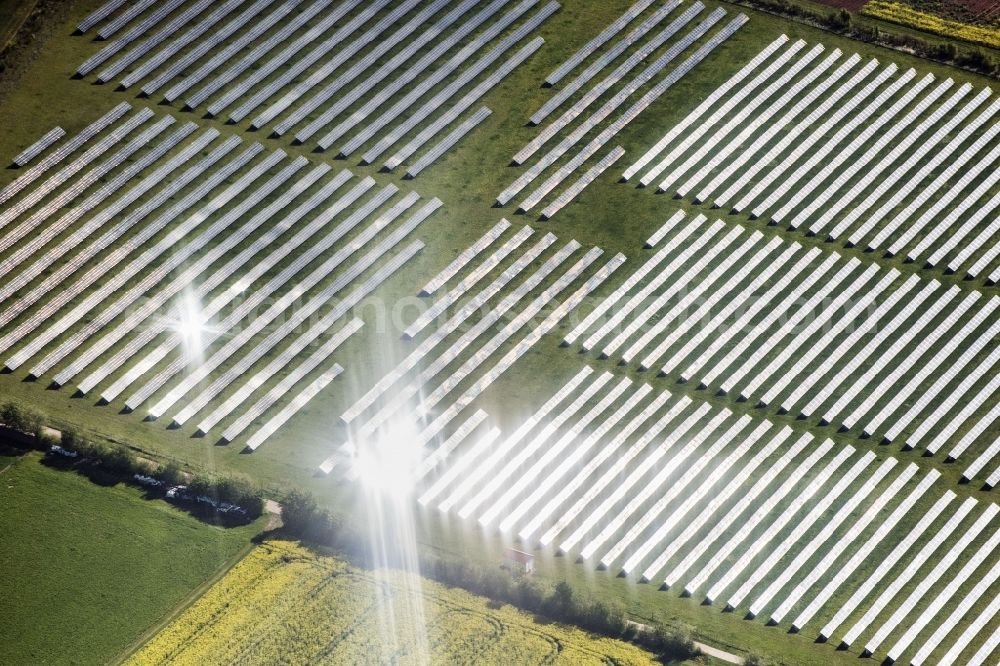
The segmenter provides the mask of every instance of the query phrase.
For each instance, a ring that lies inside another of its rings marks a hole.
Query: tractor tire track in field
[[[354,633],[365,623],[378,607],[392,595],[391,589],[388,583],[374,581],[363,576],[352,576],[348,573],[349,577],[369,582],[376,582],[376,589],[381,588],[381,594],[377,594],[372,602],[358,613],[353,622],[323,646],[309,661],[310,666],[322,663],[335,652],[337,646]]]
[[[482,620],[494,630],[488,634],[475,637],[474,642],[470,644],[470,649],[465,651],[468,656],[463,656],[461,661],[452,662],[463,664],[478,664],[478,657],[482,654],[491,646],[499,641],[506,632],[505,625],[497,618],[491,615],[477,612],[468,608],[448,603],[425,592],[421,592],[423,596],[447,609],[438,613],[432,622],[427,623],[427,633],[429,637],[431,630],[440,626],[451,616],[458,615],[477,618]],[[441,635],[428,643],[428,650],[432,654],[445,643],[445,636]],[[400,648],[393,656],[394,660],[409,654],[412,644]],[[449,655],[450,660],[455,655]]]
[[[550,652],[543,656],[538,663],[542,665],[554,663],[556,659],[563,650],[562,642],[548,634],[536,631],[531,631],[531,633],[535,633],[552,646]],[[524,630],[529,631],[528,629],[524,628]]]
[[[176,649],[166,655],[158,664],[169,664],[176,660],[193,643],[208,630],[215,625],[218,620],[227,610],[227,606],[223,605],[202,623],[183,641],[179,642]],[[280,565],[285,563],[278,559],[261,568],[258,575],[246,580],[244,585],[238,586],[241,590],[246,589],[269,574]]]
[[[284,596],[282,598],[281,608],[287,608],[302,609],[306,603],[315,600],[318,595],[332,584],[339,576],[336,574],[329,574],[316,584],[308,588],[300,595],[296,595],[294,599]],[[253,654],[257,647],[270,638],[267,634],[263,634],[256,640],[244,646],[237,656],[236,663],[249,663],[249,655]],[[274,609],[271,609],[271,615],[274,615]]]
[[[421,588],[420,593],[424,598],[449,609],[449,614],[453,612],[482,619],[495,629],[492,633],[481,640],[477,641],[478,645],[468,656],[458,663],[474,665],[479,663],[479,656],[485,653],[491,646],[500,641],[507,632],[507,625],[497,617],[488,613],[483,613],[471,608],[451,603]],[[440,622],[445,614],[438,615],[436,624]]]
[[[494,627],[494,632],[490,635],[477,642],[478,646],[460,663],[472,666],[479,663],[479,657],[484,654],[493,645],[500,642],[507,633],[507,627],[502,621],[495,617],[484,613],[481,617],[487,621],[487,623]],[[475,614],[473,611],[468,614]]]

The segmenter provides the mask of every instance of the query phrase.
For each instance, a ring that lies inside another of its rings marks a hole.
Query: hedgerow
[[[188,479],[176,463],[157,464],[140,458],[133,450],[126,446],[88,440],[71,428],[62,428],[56,440],[44,428],[45,417],[38,412],[12,403],[0,404],[0,422],[7,428],[28,437],[38,449],[53,452],[52,446],[58,444],[63,452],[76,455],[78,460],[73,464],[83,471],[97,471],[118,482],[135,483],[138,476],[158,481],[164,491],[171,487],[186,484],[186,496],[209,498],[215,503],[237,505],[245,511],[248,518],[253,519],[262,514],[264,502],[261,489],[248,478],[233,476],[198,475]]]
[[[735,3],[820,27],[835,33],[860,41],[907,52],[932,60],[994,77],[1000,76],[1000,62],[977,49],[961,49],[950,43],[933,43],[912,35],[888,31],[872,25],[864,25],[854,21],[851,13],[843,9],[826,12],[808,7],[789,0],[731,0]]]
[[[885,0],[871,0],[862,9],[863,14],[923,31],[994,48],[1000,48],[1000,28],[988,26],[979,26],[947,19],[917,10],[902,3]]]
[[[563,581],[550,585],[530,576],[514,575],[500,569],[487,567],[456,558],[422,554],[419,561],[421,574],[431,579],[557,621],[575,625],[592,632],[613,638],[631,641],[667,660],[684,660],[699,655],[688,627],[677,628],[656,621],[643,630],[627,621],[623,607],[582,594]],[[317,501],[307,493],[293,489],[282,502],[282,518],[286,532],[307,542],[334,548],[355,558],[365,558],[364,540],[330,513],[318,507]]]

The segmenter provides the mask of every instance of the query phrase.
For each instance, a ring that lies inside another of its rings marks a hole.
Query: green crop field
[[[113,660],[186,601],[196,590],[243,555],[261,524],[227,530],[210,526],[164,502],[143,499],[141,491],[128,487],[99,485],[80,475],[46,466],[38,453],[19,454],[7,448],[0,457],[0,493],[4,507],[0,515],[0,530],[4,534],[0,549],[4,561],[0,607],[5,619],[0,646],[0,662],[12,664],[46,663],[59,664],[105,663]]]
[[[865,246],[846,243],[846,237],[827,239],[825,234],[810,234],[805,227],[793,230],[782,224],[768,224],[768,218],[754,219],[747,212],[729,213],[728,206],[714,209],[710,202],[694,204],[690,195],[681,198],[655,192],[655,185],[639,190],[633,182],[618,182],[621,173],[760,51],[784,33],[791,43],[804,40],[803,53],[817,44],[825,45],[823,57],[839,48],[845,57],[857,53],[862,64],[877,58],[879,68],[895,62],[897,75],[913,67],[916,81],[930,74],[935,78],[927,91],[949,78],[954,81],[950,94],[965,84],[971,86],[970,98],[996,81],[906,54],[866,44],[732,3],[706,0],[703,16],[720,7],[727,13],[720,26],[744,12],[750,20],[608,142],[606,149],[620,144],[626,156],[600,176],[548,222],[539,220],[536,208],[524,216],[515,212],[521,199],[544,179],[540,178],[504,207],[493,207],[496,196],[526,169],[510,165],[511,157],[538,134],[539,128],[526,126],[526,120],[571,78],[551,89],[540,85],[545,77],[633,3],[562,0],[560,9],[530,34],[544,38],[544,45],[474,104],[492,109],[492,114],[416,178],[404,179],[402,167],[385,174],[379,160],[371,165],[358,165],[361,150],[346,159],[337,157],[337,150],[315,151],[314,139],[301,143],[293,140],[293,131],[277,137],[271,134],[272,121],[260,129],[250,128],[248,118],[229,123],[225,113],[209,118],[202,104],[192,111],[184,110],[180,99],[168,104],[160,92],[147,97],[139,93],[139,85],[116,91],[116,83],[97,84],[94,71],[83,77],[72,77],[78,66],[108,43],[94,39],[94,30],[75,36],[74,29],[82,19],[104,3],[97,0],[76,1],[65,24],[55,26],[47,42],[0,103],[5,132],[0,133],[0,157],[7,161],[56,125],[63,127],[71,137],[122,101],[130,103],[134,112],[147,107],[153,113],[146,126],[169,116],[177,121],[169,132],[187,122],[198,124],[192,138],[209,128],[221,133],[214,145],[231,136],[243,141],[227,160],[256,141],[263,145],[263,155],[281,149],[291,158],[304,157],[310,162],[303,172],[322,164],[332,168],[322,181],[309,186],[303,198],[314,193],[334,174],[345,168],[353,174],[349,187],[368,176],[375,180],[370,193],[389,185],[400,188],[397,197],[412,191],[421,196],[413,211],[435,196],[443,204],[408,240],[419,238],[426,246],[374,292],[375,297],[352,310],[365,324],[359,334],[351,336],[331,356],[345,371],[314,397],[258,449],[251,453],[244,450],[245,436],[226,445],[216,435],[241,414],[238,409],[207,436],[196,436],[197,419],[188,420],[180,427],[170,428],[171,416],[184,402],[154,421],[146,418],[148,406],[167,395],[167,387],[160,387],[145,404],[129,413],[124,409],[128,390],[106,404],[99,404],[99,389],[75,395],[75,383],[84,373],[57,389],[49,384],[72,358],[72,354],[30,382],[25,378],[31,362],[0,376],[0,398],[39,410],[53,427],[72,427],[87,437],[129,445],[155,460],[176,460],[196,472],[242,473],[265,485],[268,494],[280,499],[290,488],[301,488],[315,494],[322,504],[362,529],[378,518],[354,480],[337,472],[328,476],[316,470],[354,434],[338,418],[409,353],[415,344],[400,339],[402,331],[416,320],[420,310],[435,299],[415,297],[422,286],[504,217],[512,224],[511,234],[528,224],[536,231],[519,253],[550,231],[559,241],[530,263],[524,274],[537,269],[559,248],[574,238],[586,249],[599,247],[604,253],[585,273],[587,277],[619,252],[626,261],[571,314],[531,346],[525,355],[492,383],[450,427],[451,431],[475,409],[481,409],[489,416],[489,426],[499,428],[505,436],[515,430],[587,364],[598,373],[609,371],[616,381],[627,377],[635,385],[650,384],[653,396],[669,390],[673,397],[691,399],[694,408],[705,405],[714,412],[727,408],[733,420],[749,416],[755,426],[766,419],[779,428],[788,427],[795,437],[810,433],[818,442],[830,438],[836,447],[853,446],[859,456],[868,451],[875,453],[874,467],[891,457],[899,461],[898,470],[915,463],[921,475],[934,472],[942,474],[931,490],[914,505],[912,517],[927,512],[944,491],[954,492],[958,498],[949,510],[971,496],[978,501],[976,512],[995,502],[995,491],[982,489],[979,477],[971,483],[961,482],[966,463],[985,450],[988,442],[996,438],[996,424],[989,425],[959,462],[946,461],[946,449],[924,457],[922,446],[911,450],[900,444],[918,423],[904,430],[899,440],[880,445],[882,428],[872,437],[863,436],[860,426],[838,429],[839,424],[821,425],[818,418],[798,418],[798,413],[783,413],[776,404],[758,408],[755,393],[746,402],[717,392],[716,383],[700,389],[696,380],[678,384],[676,375],[657,376],[656,368],[641,372],[635,363],[619,363],[619,357],[600,358],[600,348],[581,353],[578,345],[559,345],[576,323],[627,280],[659,248],[643,249],[645,240],[679,210],[690,220],[700,214],[723,221],[723,234],[737,227],[760,236],[760,243],[781,242],[783,248],[795,242],[800,251],[817,253],[810,269],[836,253],[842,262],[856,262],[860,268],[874,267],[892,276],[884,293],[885,298],[903,288],[907,280],[918,278],[923,285],[936,280],[942,291],[950,289],[961,298],[981,296],[976,307],[997,298],[997,287],[987,282],[982,271],[972,279],[946,269],[943,261],[925,268],[923,259],[908,261],[904,252],[884,257],[881,249],[867,252]],[[598,572],[591,562],[579,562],[573,553],[562,557],[548,549],[535,550],[539,575],[547,579],[566,579],[597,596],[621,601],[636,621],[657,617],[693,626],[698,640],[741,654],[752,651],[768,655],[785,664],[845,664],[855,661],[863,646],[858,642],[847,651],[816,643],[814,626],[799,634],[788,633],[786,626],[770,627],[760,620],[743,620],[744,608],[729,612],[701,604],[701,597],[684,598],[676,590],[660,591],[655,584],[638,584],[636,576],[618,577],[618,567]],[[149,547],[168,554],[189,530],[204,533],[190,536],[201,545],[197,564],[183,582],[172,577],[168,595],[162,585],[162,577],[170,563],[169,558],[141,563],[165,568],[147,575],[123,576],[151,595],[154,588],[160,596],[141,599],[142,594],[130,594],[129,600],[143,607],[141,612],[122,613],[131,625],[110,633],[118,638],[103,647],[88,645],[93,654],[83,661],[99,661],[116,653],[160,618],[244,546],[248,530],[222,532],[198,524],[158,503],[144,503],[130,490],[98,488],[71,474],[52,480],[60,486],[80,484],[74,491],[88,493],[87,503],[97,501],[100,494],[108,503],[94,511],[94,517],[110,515],[113,502],[127,502],[139,514],[155,510],[171,517],[160,527],[152,527],[152,518],[135,518],[139,527],[149,524],[156,540]],[[429,507],[415,509],[416,541],[424,552],[441,551],[486,565],[494,565],[502,548],[511,543],[511,537],[450,513]],[[64,314],[115,277],[117,266],[58,309],[43,325]],[[34,484],[47,483],[42,477],[56,474],[28,460],[18,461],[0,480],[9,483],[8,474],[30,472]],[[84,328],[98,312],[97,308],[87,311],[72,327],[54,336],[44,351],[72,341],[75,332]],[[3,516],[16,516],[14,528],[35,531],[31,511],[40,509],[36,502],[13,498],[26,506]],[[281,258],[249,286],[241,287],[241,296],[248,295],[292,263],[294,255]],[[969,431],[972,425],[992,412],[992,397],[975,407],[955,434],[954,441]],[[876,569],[879,557],[889,551],[889,542],[860,565],[851,580],[861,580]],[[248,376],[276,359],[286,340],[246,367],[239,377]],[[942,175],[947,164],[930,167],[933,153],[921,154],[911,166],[914,171],[928,167],[928,180]],[[53,264],[13,294],[4,307],[55,273],[59,264]],[[794,129],[792,118],[763,141],[762,152],[774,147]],[[26,643],[20,657],[64,653],[57,647],[39,641],[36,648]],[[847,584],[830,599],[830,607],[818,616],[823,621],[852,595]],[[767,363],[779,357],[781,347],[756,347],[746,353]],[[84,542],[88,530],[72,525],[76,534],[50,538],[68,547]],[[24,320],[40,312],[40,305],[32,305],[0,329],[3,336]],[[144,267],[119,290],[129,288],[134,281],[151,274],[171,254],[167,251],[151,265]],[[476,344],[463,349],[446,368],[453,370],[475,358]],[[127,349],[127,337],[112,343],[97,359],[104,362]],[[706,166],[704,161],[692,167],[706,177],[720,174],[728,162]],[[518,310],[511,311],[484,329],[490,335],[502,331]],[[947,348],[951,338],[943,335],[926,349],[926,359]],[[122,557],[124,566],[139,566],[141,550],[131,546]],[[55,235],[44,247],[50,248],[71,237],[77,226],[69,226]],[[0,169],[0,189],[14,181],[24,170]],[[974,603],[971,614],[957,625],[959,632],[967,626],[970,618],[987,607],[987,596]],[[237,358],[226,358],[211,374],[212,379],[236,367]],[[930,211],[938,200],[932,196],[915,207],[914,218]],[[168,226],[152,234],[142,247],[167,239],[172,227]],[[334,71],[341,72],[363,61],[357,52],[339,64]],[[245,165],[223,180],[214,193],[234,182],[249,169]],[[226,258],[249,248],[259,232],[233,246]],[[234,386],[224,386],[210,402],[213,407],[233,393]],[[283,368],[264,382],[262,389],[276,387],[288,368]],[[909,201],[904,199],[885,211],[886,219],[902,213]],[[0,261],[16,258],[17,244],[0,248]],[[174,204],[197,185],[197,181],[167,199],[163,206]],[[427,90],[427,97],[442,90],[455,79],[451,75]],[[870,506],[876,491],[850,513],[853,520]],[[876,409],[892,403],[893,394],[874,395]],[[59,590],[67,578],[79,573],[56,568],[60,579],[53,589]],[[141,195],[122,216],[152,200],[151,193]],[[318,73],[321,63],[311,63],[294,80]],[[226,333],[206,351],[216,351],[237,333]],[[723,263],[723,255],[702,266],[705,275]],[[978,548],[990,536],[989,529],[971,542],[970,549]],[[253,208],[258,211],[277,199],[277,194],[269,194]],[[509,351],[519,336],[502,342],[495,355]],[[925,377],[916,389],[929,391],[936,377]],[[156,362],[150,374],[166,369],[172,357]],[[920,582],[916,579],[903,585],[899,594],[909,594]],[[929,597],[944,588],[939,580],[921,602],[923,608]],[[945,94],[924,111],[929,116],[946,100]],[[982,193],[983,200],[997,194],[998,187],[995,182]],[[360,200],[345,207],[344,217],[361,209]],[[720,485],[736,478],[739,465],[720,479]],[[821,533],[820,525],[813,525],[803,537],[810,539]],[[207,146],[189,159],[193,164],[211,151]],[[847,625],[862,618],[864,607],[851,613]],[[597,421],[577,435],[581,439],[601,425]],[[721,352],[735,350],[739,337],[727,342]],[[776,531],[776,539],[789,535],[793,524]],[[405,133],[401,141],[416,138],[420,126]],[[167,151],[164,160],[179,153],[185,142]],[[279,102],[284,88],[267,97],[267,102]],[[961,125],[948,132],[943,141],[956,137],[962,129]],[[120,367],[101,386],[122,375],[127,366]],[[894,314],[906,305],[906,299],[886,310]],[[766,533],[763,525],[749,538],[749,543]],[[529,294],[541,295],[546,285],[536,284]],[[449,404],[446,400],[429,413],[434,417]],[[195,385],[199,391],[210,387],[208,377]],[[763,127],[750,133],[748,141],[763,136]],[[777,506],[782,511],[791,507],[791,496]],[[832,570],[817,581],[820,586],[832,579]],[[261,416],[252,422],[250,432],[264,424]],[[880,138],[876,133],[860,150],[866,149]],[[731,525],[724,536],[729,538],[741,525]],[[57,209],[60,216],[72,207],[68,202]],[[66,506],[74,505],[71,489],[66,494]],[[778,573],[773,571],[761,584],[771,583]],[[653,51],[650,59],[663,55],[665,47]],[[919,345],[919,339],[908,341],[907,351]],[[892,367],[880,372],[875,381],[888,376]],[[412,406],[405,402],[399,414],[408,414]],[[91,630],[79,624],[81,640]],[[370,243],[388,238],[381,230]],[[584,278],[578,278],[565,293],[581,285]],[[565,166],[568,156],[561,156],[554,165]],[[505,297],[513,291],[513,284],[499,292]],[[502,269],[488,271],[488,279],[494,279]],[[865,191],[880,203],[873,186]],[[457,274],[464,279],[474,262]],[[664,240],[668,242],[677,235],[674,227]],[[822,358],[811,361],[810,369],[818,368]],[[707,450],[707,443],[699,442],[698,454]],[[315,18],[305,23],[302,31],[318,22]],[[93,561],[108,557],[109,551],[102,551]],[[739,173],[729,176],[722,185],[732,183]],[[985,229],[990,220],[983,220],[975,230]],[[687,286],[697,289],[701,275]],[[3,351],[3,361],[18,347]],[[989,374],[975,385],[977,389],[989,380]],[[976,362],[986,357],[982,349],[975,356]],[[316,117],[320,109],[305,116],[308,121]],[[800,203],[790,214],[800,211],[808,202]],[[806,296],[821,290],[822,280]],[[36,576],[48,567],[32,567]],[[739,497],[734,497],[723,508],[731,508]],[[561,140],[568,132],[564,128],[555,137]],[[273,76],[289,71],[285,64]],[[322,254],[323,259],[333,254],[333,247]],[[739,552],[724,562],[731,566]],[[563,186],[584,171],[581,167]],[[352,261],[368,246],[351,254]],[[979,475],[984,478],[993,469],[984,469]],[[739,268],[737,264],[724,275],[729,276]],[[814,173],[823,167],[822,163],[812,166]],[[990,173],[987,169],[978,180],[985,180]],[[693,45],[703,44],[706,37],[700,37]],[[212,294],[223,292],[227,281]],[[229,83],[219,93],[234,89]],[[569,99],[579,100],[581,91]],[[808,343],[799,353],[810,351]],[[994,102],[988,98],[982,109]],[[885,489],[888,479],[876,489]],[[958,172],[948,184],[962,176]],[[953,351],[957,357],[965,347]],[[678,12],[692,3],[684,2]],[[780,276],[771,276],[769,285]],[[728,159],[738,159],[739,151]]]

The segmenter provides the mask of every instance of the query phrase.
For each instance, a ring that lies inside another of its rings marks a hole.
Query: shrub
[[[310,495],[295,489],[288,494],[282,503],[282,519],[285,526],[292,533],[300,535],[305,533],[309,528],[310,524],[315,520],[318,509],[314,498]]]
[[[845,31],[851,26],[851,13],[844,9],[840,9],[839,11],[833,12],[827,15],[825,22],[827,26],[837,31]]]
[[[179,465],[175,461],[170,461],[153,472],[152,476],[170,486],[181,484],[184,480],[184,475]]]
[[[544,593],[534,581],[526,577],[522,577],[515,585],[515,600],[512,604],[521,608],[529,610],[535,610],[540,608],[544,597]]]
[[[23,418],[21,408],[17,405],[13,403],[4,403],[0,410],[0,419],[6,427],[13,429],[23,431]]]
[[[129,450],[123,447],[113,447],[108,450],[106,454],[98,462],[102,468],[113,474],[125,476],[129,476],[136,473],[138,461],[133,453]]]
[[[638,635],[637,642],[658,654],[663,659],[681,661],[694,658],[700,654],[700,650],[696,646],[693,640],[690,628],[686,627],[678,628],[670,628],[661,623],[655,623],[652,627]]]
[[[233,476],[215,477],[206,475],[197,477],[188,484],[188,490],[196,496],[209,498],[218,502],[237,505],[245,509],[250,516],[255,517],[260,515],[263,511],[263,501],[259,489],[249,480],[244,477]]]
[[[109,446],[98,443],[80,439],[75,443],[74,448],[80,455],[86,458],[91,459],[99,463],[109,456],[111,451]]]
[[[338,547],[343,545],[340,539],[340,523],[335,517],[319,508],[315,500],[310,494],[297,490],[292,490],[282,502],[282,520],[286,530],[304,540],[323,545]]]
[[[0,420],[6,426],[11,429],[19,431],[25,434],[37,436],[42,433],[42,416],[37,412],[31,409],[21,407],[14,403],[5,403],[0,409]]]
[[[60,434],[60,445],[67,450],[76,451],[81,439],[78,433],[71,428],[64,428]]]

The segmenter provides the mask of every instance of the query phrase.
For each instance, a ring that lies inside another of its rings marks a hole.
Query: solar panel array
[[[455,417],[572,311],[625,262],[622,254],[602,261],[602,250],[596,247],[586,251],[575,239],[563,244],[551,233],[540,237],[527,225],[514,233],[504,220],[428,284],[423,293],[437,293],[452,284],[404,332],[411,347],[401,360],[340,416],[349,427],[350,439],[320,467],[327,474],[350,457],[352,451],[375,440],[403,414],[411,415],[420,441],[431,442],[448,427]],[[480,255],[495,247],[489,255],[479,260]]]
[[[640,0],[617,19],[610,24],[598,35],[589,41],[579,50],[562,63],[550,74],[545,79],[545,83],[550,86],[554,85],[580,64],[604,44],[618,34],[627,24],[635,19],[652,4],[652,0]]]
[[[500,219],[431,277],[420,277],[425,306],[409,319],[383,370],[341,405],[344,435],[319,470],[356,477],[352,462],[407,423],[418,503],[528,547],[548,549],[644,582],[894,661],[983,664],[1000,643],[1000,506],[935,487],[943,473],[887,455],[877,442],[957,462],[963,479],[991,488],[1000,483],[1000,299],[984,288],[753,224],[678,210],[655,229],[624,271],[625,257]],[[413,266],[424,245],[416,236],[443,202],[299,157],[123,102],[72,136],[57,127],[15,157],[18,176],[0,191],[0,349],[5,367],[179,428],[256,450],[350,369],[338,363],[375,332],[354,315],[359,305]],[[990,92],[780,35],[714,90],[623,172],[623,179],[835,240],[994,283],[1000,280],[998,103]],[[149,96],[302,145],[416,177],[492,116],[481,100],[537,53],[545,41],[534,35],[560,5],[547,0],[110,0],[77,26],[101,40],[76,74]],[[520,173],[495,201],[549,220],[624,156],[614,138],[748,21],[694,2],[640,0],[547,74],[551,95],[529,118],[538,131],[512,158]],[[559,328],[562,344],[607,371],[585,364],[563,384],[514,418],[494,421],[484,409],[496,384]]]
[[[622,175],[645,186],[739,212],[857,246],[995,283],[1000,279],[1000,245],[996,239],[1000,201],[1000,143],[1000,101],[990,99],[992,92],[900,68],[833,51],[827,55],[821,43],[810,48],[801,40],[792,42],[783,36],[762,51],[672,128]]]
[[[723,42],[738,31],[749,20],[743,13],[725,23],[726,11],[720,7],[705,14],[706,7],[698,1],[679,9],[680,2],[676,0],[648,11],[651,3],[639,2],[560,66],[545,81],[552,86],[589,59],[593,61],[550,98],[531,118],[531,124],[540,124],[561,107],[569,105],[558,117],[547,125],[513,157],[513,164],[523,166],[548,143],[561,139],[511,183],[495,200],[504,207],[523,192],[528,192],[518,205],[518,212],[527,212],[533,209],[592,157],[601,152],[608,142]],[[541,217],[548,220],[604,169],[589,170],[546,205]],[[632,21],[639,21],[636,27],[600,54],[599,50]],[[620,147],[615,147],[598,159],[597,164],[605,167],[616,160]],[[594,85],[590,83],[626,53],[626,58]],[[547,170],[550,176],[532,190],[526,189]],[[623,106],[625,111],[616,117],[611,117]],[[642,66],[636,75],[632,72]]]
[[[991,428],[1000,414],[1000,385],[996,380],[1000,358],[1000,323],[996,315],[1000,298],[872,264],[743,227],[678,213],[650,240],[649,257],[565,336],[565,342],[647,370],[788,413],[933,454],[946,449],[951,457],[989,450]]]
[[[253,450],[343,370],[327,358],[361,327],[350,311],[406,265],[424,246],[411,238],[442,204],[373,180],[297,158],[206,129],[121,104],[32,166],[0,192],[7,205],[2,214],[0,246],[9,250],[0,266],[3,275],[0,346],[8,372],[27,368],[29,377],[52,377],[53,386],[76,385],[79,394],[98,392],[106,404],[124,396],[127,410],[147,405],[150,416],[170,415],[175,428],[201,413],[200,432],[228,419],[237,406],[250,402],[253,407],[225,429],[229,440],[246,433],[248,447]],[[293,400],[286,400],[299,383],[308,384]]]
[[[560,210],[567,205],[601,174],[622,157],[625,151],[621,146],[617,146],[603,158],[589,169],[568,187],[541,212],[541,219],[546,220],[550,219]]]
[[[19,168],[23,167],[43,152],[58,140],[65,135],[65,130],[60,127],[55,127],[11,160],[14,166]]]
[[[555,549],[599,568],[608,568],[683,595],[703,596],[707,602],[728,609],[747,609],[748,615],[851,644],[862,639],[868,653],[898,658],[906,652],[917,665],[934,650],[949,648],[958,655],[989,621],[977,625],[973,608],[987,600],[1000,572],[991,556],[1000,537],[1000,506],[969,499],[957,506],[955,493],[934,488],[940,473],[794,430],[790,427],[739,413],[585,366],[509,433],[492,427],[480,409],[436,450],[431,444],[422,449],[417,501],[529,545]]]
[[[560,5],[539,0],[494,0],[488,4],[469,0],[372,0],[228,0],[214,4],[208,0],[173,0],[165,3],[137,3],[126,8],[105,6],[78,26],[82,33],[96,27],[103,40],[118,34],[78,68],[77,75],[105,83],[115,81],[125,90],[140,84],[144,96],[162,93],[165,102],[182,104],[187,109],[205,108],[208,114],[261,129],[346,156],[359,153],[366,165],[381,159],[386,170],[409,162],[408,177],[414,177],[486,118],[474,105],[538,50],[544,40],[530,37]]]
[[[486,107],[481,107],[480,109],[456,127],[433,146],[421,157],[406,169],[406,177],[410,179],[415,178],[422,171],[452,148],[467,134],[491,115],[492,111]],[[438,124],[442,126],[447,124],[442,117],[425,131],[430,131],[430,136],[436,135],[439,130]],[[400,164],[404,158],[398,158],[394,157],[392,161]]]

